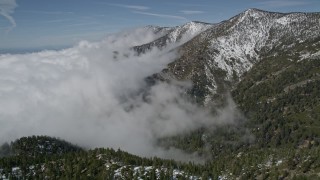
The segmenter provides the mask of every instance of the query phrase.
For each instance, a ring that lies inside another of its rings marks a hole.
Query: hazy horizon
[[[249,8],[255,8],[277,12],[320,12],[320,1],[314,0],[280,0],[276,1],[272,0],[245,0],[240,2],[231,0],[223,1],[212,1],[208,0],[194,1],[190,0],[184,1],[171,1],[167,0],[159,2],[152,2],[144,0],[131,1],[127,0],[118,1],[94,0],[43,1],[39,0],[27,1],[17,0],[1,0],[0,3],[0,53],[29,52],[33,50],[37,51],[47,49],[61,49],[73,46],[82,40],[94,41],[98,41],[110,34],[124,30],[151,25],[174,27],[192,21],[200,21],[210,23],[216,23],[230,18]]]

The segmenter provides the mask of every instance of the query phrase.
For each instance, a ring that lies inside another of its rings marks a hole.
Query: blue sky
[[[145,0],[44,0],[0,0],[0,51],[8,51],[16,49],[40,49],[61,48],[71,46],[81,40],[97,41],[108,34],[125,29],[148,25],[171,26],[180,25],[193,20],[215,23],[229,18],[249,8],[257,8],[270,11],[285,12],[320,12],[320,0],[314,0],[222,0],[163,0],[159,1]]]

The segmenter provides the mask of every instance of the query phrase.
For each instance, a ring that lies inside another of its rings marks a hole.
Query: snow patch
[[[315,53],[313,53],[307,52],[303,54],[300,55],[300,60],[298,61],[301,61],[307,59],[313,59],[320,58],[320,51],[319,51]]]
[[[281,18],[280,18],[275,21],[275,22],[280,24],[283,25],[288,25],[289,24],[291,20],[287,17],[286,16]]]
[[[187,41],[191,39],[195,36],[209,28],[213,26],[214,25],[208,24],[192,22],[190,22],[184,25],[180,26],[179,26],[172,32],[169,35],[170,42],[174,42],[181,41],[181,43],[187,42]]]

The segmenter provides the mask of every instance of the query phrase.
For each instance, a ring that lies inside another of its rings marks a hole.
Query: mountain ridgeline
[[[200,22],[193,22],[194,26],[199,26],[196,28],[188,27],[192,29],[198,29],[197,33],[190,34],[193,38],[177,48],[181,57],[169,64],[167,69],[156,75],[159,78],[164,79],[191,80],[194,86],[192,92],[196,96],[200,103],[206,104],[214,100],[215,95],[223,93],[236,87],[237,83],[241,80],[243,74],[249,71],[252,67],[266,58],[272,56],[277,57],[286,52],[291,56],[296,56],[293,60],[298,61],[299,57],[306,53],[310,53],[309,56],[318,55],[319,45],[320,13],[288,13],[290,14],[268,12],[256,9],[250,9],[230,19],[217,24],[208,25]],[[172,33],[167,33],[169,34],[153,42],[135,48],[149,49],[151,45],[162,47],[164,41],[169,44]],[[187,30],[175,34],[175,40],[179,40]],[[309,49],[301,48],[303,44],[307,44],[311,47]],[[296,52],[296,46],[301,46]]]
[[[175,147],[190,153],[196,152],[208,159],[204,165],[178,163],[173,161],[154,159],[144,159],[126,153],[119,150],[101,149],[86,151],[69,144],[66,151],[58,146],[57,151],[46,153],[48,160],[40,159],[24,166],[25,171],[19,169],[19,174],[15,176],[13,168],[22,166],[13,157],[30,155],[30,151],[26,151],[22,148],[12,152],[12,147],[19,145],[18,141],[12,145],[7,144],[2,147],[1,152],[11,157],[2,158],[0,162],[0,175],[7,177],[19,177],[24,176],[32,177],[30,168],[33,164],[38,167],[41,177],[60,178],[97,177],[104,179],[185,179],[292,179],[319,179],[320,163],[320,13],[281,13],[269,12],[257,9],[249,9],[230,19],[216,24],[211,24],[199,22],[191,22],[184,25],[171,28],[148,26],[156,33],[162,33],[161,37],[151,42],[138,46],[132,47],[137,55],[151,51],[154,47],[162,49],[166,48],[170,51],[176,50],[179,56],[163,70],[147,78],[150,86],[159,81],[164,81],[168,83],[175,81],[191,81],[192,85],[187,94],[200,106],[213,111],[217,107],[224,106],[231,98],[242,115],[238,118],[244,120],[235,125],[222,125],[218,128],[202,127],[195,131],[182,135],[159,139],[159,144],[166,148]],[[34,146],[34,140],[21,139],[28,142],[38,151],[40,146]],[[36,154],[31,153],[33,158],[45,155],[41,152]],[[59,168],[52,167],[55,163],[59,164]],[[64,160],[73,159],[72,164]]]

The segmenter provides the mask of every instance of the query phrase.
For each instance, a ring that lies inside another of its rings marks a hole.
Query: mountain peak
[[[271,12],[269,12],[255,8],[250,8],[248,9],[242,13],[240,13],[244,16],[248,16],[255,17],[257,18],[266,15],[264,14],[268,14]]]
[[[250,8],[244,11],[245,12],[268,12],[260,9],[254,8]]]
[[[245,12],[256,12],[259,11],[257,12],[261,11],[262,11],[262,10],[255,8],[250,8],[244,11]]]
[[[212,24],[198,21],[192,21],[188,22],[180,26],[177,27],[184,28],[197,27],[202,28],[206,26],[212,26]]]

